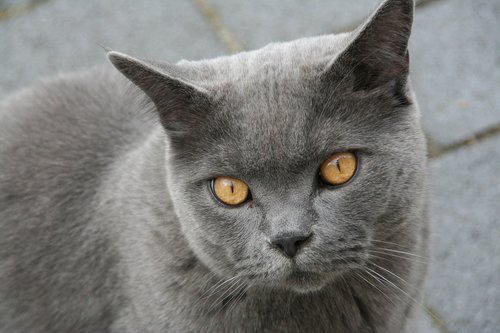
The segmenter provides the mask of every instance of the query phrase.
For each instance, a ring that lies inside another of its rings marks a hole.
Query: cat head
[[[386,235],[411,229],[409,218],[420,199],[425,181],[425,146],[419,122],[419,114],[407,83],[409,63],[407,47],[411,28],[414,5],[412,0],[386,0],[365,23],[351,33],[302,39],[286,43],[271,44],[259,50],[208,60],[193,62],[183,61],[175,65],[141,60],[116,52],[107,53],[115,67],[143,91],[153,103],[166,134],[168,189],[184,234],[193,252],[207,267],[222,278],[238,276],[254,284],[288,288],[304,292],[319,289],[337,276],[361,266],[369,257],[369,247],[375,239],[384,239]]]

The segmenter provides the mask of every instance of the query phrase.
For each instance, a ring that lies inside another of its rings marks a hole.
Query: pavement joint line
[[[457,142],[453,143],[440,147],[433,144],[432,139],[428,137],[428,142],[429,158],[432,159],[440,157],[447,154],[458,150],[464,147],[474,146],[486,140],[494,137],[500,134],[500,124],[498,124],[480,132],[474,134],[468,137]]]
[[[426,314],[428,314],[431,320],[434,327],[441,333],[450,333],[449,329],[447,327],[443,318],[437,310],[432,305],[427,302],[425,302],[424,307]]]
[[[25,3],[8,7],[5,9],[0,9],[0,21],[3,20],[7,20],[21,15],[30,11],[36,7],[44,3],[51,1],[52,0],[32,0],[27,3]]]
[[[207,0],[194,0],[194,2],[210,25],[218,38],[231,53],[237,53],[245,50],[241,43],[222,22],[219,16],[213,7],[209,4]]]
[[[437,2],[444,1],[442,0],[420,0],[416,5],[416,7],[423,7],[432,3]]]

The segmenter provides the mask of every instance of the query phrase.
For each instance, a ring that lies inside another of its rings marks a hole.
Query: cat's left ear
[[[346,75],[351,75],[352,89],[356,91],[369,91],[379,88],[389,88],[398,89],[398,85],[405,84],[409,69],[409,63],[408,44],[413,20],[414,6],[414,0],[385,0],[365,23],[353,32],[353,39],[346,48],[331,65],[330,71],[341,69],[335,74]]]
[[[159,113],[159,117],[164,127],[173,139],[183,137],[199,128],[206,118],[210,107],[210,100],[208,91],[189,80],[189,76],[187,71],[179,66],[165,63],[159,64],[149,61],[134,58],[125,54],[113,51],[109,51],[107,55],[110,62],[126,77],[143,91],[151,100],[155,104],[156,108]]]

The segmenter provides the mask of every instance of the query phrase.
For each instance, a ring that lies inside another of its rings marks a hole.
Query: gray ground
[[[417,332],[500,333],[500,92],[500,0],[425,0],[419,2],[411,45],[414,83],[423,113],[423,123],[429,139],[432,194],[433,248],[426,297]],[[238,1],[226,0],[197,0],[185,1],[163,0],[137,1],[133,0],[85,1],[53,0],[0,0],[0,98],[42,76],[106,63],[100,44],[141,57],[170,60],[206,58],[261,46],[273,41],[347,30],[356,25],[377,4],[378,0],[291,0],[286,2],[274,0]]]

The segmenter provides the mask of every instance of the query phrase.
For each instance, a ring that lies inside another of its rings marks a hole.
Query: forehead
[[[225,112],[231,113],[230,120],[230,126],[238,132],[233,134],[233,138],[238,140],[242,149],[250,150],[260,153],[259,159],[263,161],[268,157],[277,157],[281,154],[288,156],[294,156],[301,153],[308,144],[306,135],[312,119],[313,99],[305,85],[300,83],[300,78],[294,77],[289,73],[269,73],[273,70],[267,70],[266,74],[255,73],[245,81],[233,86],[232,92],[228,98]]]
[[[324,123],[320,114],[322,101],[315,92],[315,84],[298,72],[281,72],[283,68],[267,68],[264,73],[255,72],[244,81],[234,85],[218,111],[224,116],[225,135],[220,138],[219,150],[215,155],[219,161],[224,161],[229,168],[234,168],[236,173],[275,173],[282,174],[286,171],[295,173],[328,154],[340,149],[342,134],[333,123],[329,125]]]

